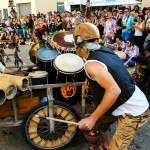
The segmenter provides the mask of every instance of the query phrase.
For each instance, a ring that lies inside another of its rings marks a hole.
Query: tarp
[[[139,0],[90,0],[91,6],[107,6],[116,5],[120,5],[135,4],[139,4],[143,3],[138,1]],[[64,3],[64,5],[68,6],[69,5],[86,5],[87,0],[66,0]]]
[[[139,4],[143,3],[136,0],[90,0],[91,4],[91,6],[104,6],[119,5],[126,5],[129,4],[127,5],[132,4]]]

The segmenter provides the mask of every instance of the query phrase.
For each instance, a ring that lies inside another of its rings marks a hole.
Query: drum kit
[[[31,72],[28,74],[30,83],[30,87],[29,89],[33,92],[38,90],[38,95],[41,89],[46,87],[47,91],[47,101],[41,103],[29,111],[24,120],[23,121],[23,134],[26,141],[31,146],[36,149],[43,150],[52,150],[61,149],[67,146],[74,139],[78,132],[77,123],[79,120],[79,116],[77,111],[72,107],[79,102],[81,103],[83,109],[82,112],[84,112],[85,108],[85,99],[82,86],[85,79],[84,66],[84,62],[82,58],[76,55],[75,48],[73,40],[73,34],[70,32],[60,32],[55,34],[52,38],[48,40],[48,45],[45,47],[41,47],[42,43],[37,43],[32,46],[29,52],[30,60],[38,66],[38,71]],[[83,101],[81,100],[83,97]]]

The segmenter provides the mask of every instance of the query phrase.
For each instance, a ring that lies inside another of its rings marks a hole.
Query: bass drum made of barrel
[[[58,55],[54,61],[54,66],[57,71],[56,79],[56,83],[68,83],[81,82],[85,80],[85,74],[83,69],[84,63],[83,59],[77,55],[75,54],[70,53],[66,53],[64,54]],[[82,101],[81,100],[81,86],[77,86],[71,85],[73,86],[67,86],[61,87],[56,89],[56,94],[54,93],[55,100],[56,99],[61,99],[61,101],[63,101],[73,106],[74,105],[78,102]]]
[[[75,47],[74,43],[73,32],[67,31],[65,32],[59,32],[52,36],[52,38],[48,40],[49,44],[54,48],[57,49],[57,50],[59,54],[68,53],[76,53]]]
[[[23,122],[22,128],[23,136],[28,144],[37,150],[60,150],[70,144],[77,134],[78,130],[77,126],[69,124],[57,122],[55,122],[55,127],[54,125],[55,131],[56,132],[50,133],[49,120],[37,118],[36,115],[47,116],[48,116],[48,106],[47,102],[44,102],[31,109],[26,116]],[[78,122],[78,117],[76,113],[72,107],[62,102],[58,101],[54,101],[54,118],[62,119],[68,121]]]

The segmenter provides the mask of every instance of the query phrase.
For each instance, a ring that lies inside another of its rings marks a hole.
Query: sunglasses
[[[127,12],[129,11],[125,11],[123,12]]]

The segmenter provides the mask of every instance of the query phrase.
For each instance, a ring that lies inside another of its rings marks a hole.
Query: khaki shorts
[[[125,117],[121,116],[118,117],[117,123],[116,130],[110,142],[109,149],[107,150],[127,150],[127,149],[133,138],[135,133],[139,127],[143,126],[148,120],[149,111],[148,110],[146,111],[142,114],[139,116],[137,116],[135,117],[129,114],[125,114],[127,115]]]
[[[109,130],[111,124],[117,121],[116,131],[115,132],[110,142],[108,150],[127,150],[127,149],[133,138],[135,133],[139,127],[143,126],[148,120],[149,110],[148,110],[144,112],[144,113],[140,115],[135,117],[129,114],[127,114],[124,116],[115,117],[111,115],[102,117],[98,122],[96,126],[96,128],[100,131],[105,132]]]

